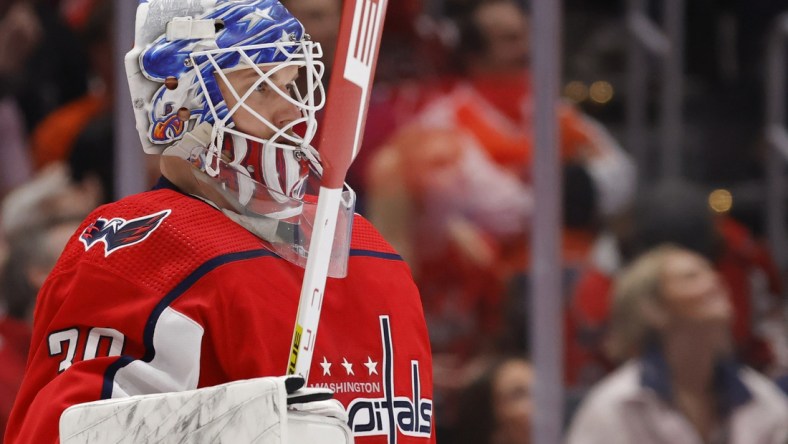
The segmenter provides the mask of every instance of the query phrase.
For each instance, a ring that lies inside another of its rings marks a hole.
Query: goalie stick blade
[[[322,123],[321,139],[319,145],[324,170],[323,183],[327,188],[341,188],[348,168],[357,155],[360,148],[369,101],[372,81],[374,77],[388,0],[345,0],[342,15],[336,53],[328,92],[325,117]]]

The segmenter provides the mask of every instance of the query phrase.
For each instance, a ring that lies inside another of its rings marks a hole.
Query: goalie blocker
[[[312,443],[317,444],[353,444],[353,437],[347,425],[347,416],[341,404],[331,398],[333,394],[329,390],[300,388],[304,382],[300,377],[268,377],[234,382],[192,391],[134,396],[129,398],[106,400],[75,405],[65,410],[60,420],[61,444],[123,443],[160,442],[164,443],[189,442],[279,444]]]

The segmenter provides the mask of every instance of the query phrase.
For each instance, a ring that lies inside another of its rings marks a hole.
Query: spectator
[[[562,167],[562,205],[561,274],[562,288],[569,289],[574,287],[587,266],[588,259],[601,227],[598,204],[598,194],[593,180],[586,167],[580,162],[569,162]],[[506,304],[503,310],[507,332],[501,337],[505,350],[521,353],[528,353],[528,301],[524,296],[529,293],[531,263],[529,253],[531,247],[518,245],[517,251],[522,258],[513,262],[526,265],[515,271],[512,278],[508,279]],[[567,331],[573,332],[574,328],[572,316],[565,312]]]
[[[464,4],[465,11],[456,18],[459,35],[455,58],[462,78],[458,80],[449,93],[427,105],[415,119],[420,125],[442,128],[464,133],[474,138],[496,163],[510,170],[526,183],[530,182],[533,148],[533,106],[529,69],[530,53],[528,37],[528,17],[519,3],[513,0],[475,1]],[[558,106],[561,158],[564,163],[578,162],[584,165],[592,178],[598,194],[598,210],[602,216],[608,217],[622,210],[630,202],[635,181],[634,163],[603,126],[562,101]]]
[[[640,193],[632,210],[611,225],[613,234],[608,233],[601,236],[592,250],[590,266],[584,272],[573,291],[569,313],[569,327],[566,350],[566,372],[567,384],[580,389],[588,387],[609,371],[611,366],[601,348],[610,315],[612,278],[623,263],[662,243],[677,244],[707,258],[721,274],[730,291],[731,302],[734,308],[732,329],[736,353],[741,360],[759,370],[765,371],[776,364],[772,342],[762,338],[759,332],[760,316],[755,310],[756,301],[763,299],[772,306],[780,304],[781,280],[767,250],[741,225],[727,215],[714,215],[708,207],[706,194],[697,186],[683,181],[668,181],[649,188]],[[752,286],[758,280],[765,282],[763,286]]]
[[[526,12],[513,0],[475,1],[458,17],[459,41],[455,59],[461,61],[462,78],[450,83],[449,92],[427,103],[408,125],[399,128],[379,149],[372,152],[367,175],[367,213],[409,261],[422,294],[432,341],[436,371],[455,373],[440,367],[445,364],[457,368],[484,349],[523,345],[501,340],[507,314],[522,313],[522,306],[510,311],[505,303],[506,290],[528,267],[528,219],[531,211],[530,178],[532,134],[531,88],[527,78],[529,54]],[[594,201],[580,211],[567,213],[574,223],[592,224],[587,220],[615,213],[627,203],[634,179],[634,167],[627,156],[605,130],[569,106],[561,104],[562,157],[571,177],[589,179]],[[566,231],[568,263],[574,268],[583,261],[595,233],[573,227]],[[454,384],[448,383],[439,389],[451,390]],[[517,303],[523,292],[517,291]]]
[[[17,392],[23,377],[32,331],[33,309],[37,293],[56,261],[68,239],[79,225],[79,219],[68,219],[59,221],[46,222],[30,227],[19,233],[11,240],[9,255],[14,259],[5,263],[0,280],[3,284],[0,302],[5,313],[0,318],[0,393],[0,443]]]
[[[462,71],[468,78],[458,81],[449,93],[431,102],[406,126],[400,129],[379,150],[374,151],[367,172],[368,214],[389,232],[410,262],[420,283],[425,300],[430,300],[430,287],[446,295],[448,287],[470,288],[476,285],[487,300],[498,300],[495,312],[500,312],[501,297],[512,276],[527,267],[527,217],[530,211],[529,182],[531,133],[530,88],[526,79],[528,62],[527,16],[515,1],[496,0],[476,3],[459,20],[460,36],[456,59],[463,61]],[[562,152],[563,161],[582,170],[594,189],[593,219],[613,214],[627,204],[634,179],[633,164],[605,130],[565,104],[560,111],[564,145]],[[484,171],[497,171],[489,177],[501,178],[500,182],[478,179],[483,175],[469,167],[465,187],[472,186],[481,198],[476,200],[450,187],[414,187],[410,177],[435,175],[429,168],[457,173],[461,170],[448,165],[459,165],[471,158]],[[567,233],[572,248],[567,250],[574,265],[582,262],[590,242],[588,233],[570,229]],[[399,174],[385,174],[380,169],[393,168],[395,156],[408,157],[405,151],[419,152],[432,161],[400,165]],[[395,202],[419,202],[410,207],[424,209],[420,214],[404,211],[391,200],[375,201],[399,187],[399,193],[410,197]],[[461,261],[466,258],[471,267],[454,266],[454,276],[445,264]],[[463,224],[447,223],[449,214],[462,215]],[[440,156],[434,148],[441,144],[454,147],[454,154],[445,149]],[[456,293],[447,300],[449,305],[463,297]],[[438,282],[437,276],[450,276],[434,286],[426,280]],[[462,243],[444,241],[453,237],[465,239]],[[441,212],[445,219],[428,217]],[[393,177],[405,177],[404,183],[398,183]],[[570,217],[588,217],[571,212]],[[425,267],[431,263],[437,266],[430,270]]]
[[[510,356],[496,359],[483,374],[476,378],[464,391],[459,399],[459,414],[455,437],[451,442],[458,444],[530,444],[530,426],[533,407],[531,397],[531,389],[534,382],[533,370],[528,362],[523,358]]]
[[[69,168],[60,162],[49,166],[40,172],[31,180],[9,193],[3,201],[0,213],[0,226],[9,239],[15,238],[33,226],[58,220],[72,218],[82,218],[99,205],[104,194],[100,181],[90,179],[79,182],[71,181]]]
[[[474,139],[445,129],[425,128],[415,125],[404,129],[377,152],[369,170],[367,187],[373,198],[370,203],[370,216],[397,240],[396,246],[410,262],[419,276],[422,262],[429,262],[433,256],[440,256],[452,241],[451,221],[461,219],[474,228],[482,238],[505,238],[520,235],[524,232],[532,203],[529,189],[512,174],[499,167],[480,148]],[[484,263],[493,259],[481,252],[491,249],[482,244],[465,250],[471,259]],[[396,201],[398,208],[390,206]]]
[[[437,396],[435,412],[441,416],[437,422],[446,428],[454,425],[449,411],[457,402],[455,397],[461,384],[466,362],[482,352],[488,352],[499,346],[502,329],[502,300],[505,277],[512,273],[512,264],[508,263],[511,248],[521,247],[531,204],[530,190],[512,174],[494,163],[472,138],[446,130],[412,127],[402,131],[378,151],[372,159],[368,185],[369,201],[368,215],[410,264],[421,293],[433,353]]]
[[[32,171],[31,163],[27,143],[27,135],[21,113],[15,101],[8,97],[0,98],[0,132],[3,136],[3,148],[0,152],[0,200],[9,191],[30,178]]]
[[[650,251],[640,257],[616,279],[612,316],[612,333],[609,350],[615,358],[630,360],[594,387],[573,420],[568,435],[568,444],[666,443],[784,444],[788,438],[788,401],[775,385],[754,370],[741,365],[733,357],[730,336],[732,307],[723,281],[706,258],[685,248],[667,245]]]
[[[72,216],[61,219],[43,220],[36,225],[26,227],[25,231],[19,232],[10,241],[9,255],[13,260],[8,261],[4,269],[5,297],[5,304],[7,311],[7,315],[14,319],[32,323],[34,302],[39,289],[50,272],[66,243],[77,228],[81,220]]]
[[[84,94],[87,88],[87,60],[78,38],[62,21],[58,11],[44,0],[13,0],[3,2],[0,6],[0,97],[11,96],[20,108],[27,131],[33,128],[47,115],[58,107]]]
[[[84,45],[89,56],[91,81],[89,91],[80,97],[70,101],[49,114],[33,129],[30,142],[34,169],[40,169],[51,163],[66,160],[73,148],[75,142],[85,130],[98,120],[108,117],[111,122],[111,112],[114,89],[114,71],[111,57],[107,56],[112,53],[112,2],[105,1],[98,4],[93,10],[82,34]],[[112,144],[105,146],[106,151],[112,149]]]
[[[31,336],[32,312],[38,290],[49,273],[67,240],[76,229],[78,222],[98,204],[102,191],[100,183],[94,180],[72,182],[69,177],[68,168],[61,164],[54,164],[42,170],[30,181],[14,189],[3,199],[0,226],[4,235],[1,244],[9,244],[0,261],[2,265],[0,299],[0,371],[0,429],[4,429],[25,369]]]
[[[503,277],[512,273],[506,250],[512,245],[521,245],[531,207],[530,191],[510,173],[493,163],[472,139],[442,129],[424,129],[416,127],[404,131],[376,154],[369,184],[371,220],[394,241],[394,245],[409,262],[423,297],[434,353],[451,353],[464,360],[493,346],[498,340]]]

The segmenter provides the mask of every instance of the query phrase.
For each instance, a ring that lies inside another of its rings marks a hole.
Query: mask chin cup
[[[309,253],[309,248],[313,233],[317,202],[304,202],[303,211],[298,216],[279,220],[276,229],[276,234],[273,241],[269,241],[271,250],[281,257],[305,269]],[[353,189],[347,188],[343,192],[342,201],[338,210],[336,229],[328,269],[328,276],[334,278],[343,278],[347,276],[347,268],[352,230],[352,224],[354,215],[355,195]]]
[[[309,193],[302,200],[285,196],[255,181],[241,170],[233,168],[225,163],[221,163],[217,177],[212,177],[196,168],[192,169],[198,180],[215,191],[221,199],[217,204],[228,217],[265,241],[264,246],[278,256],[300,267],[305,268],[315,224],[315,218],[317,210],[317,196]],[[347,274],[347,265],[349,254],[356,197],[355,192],[345,185],[337,215],[336,229],[329,263],[328,276],[334,278],[344,278]],[[317,182],[312,189],[317,190]]]

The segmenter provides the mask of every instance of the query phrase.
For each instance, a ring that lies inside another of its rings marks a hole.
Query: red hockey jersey
[[[186,390],[256,377],[284,375],[304,270],[272,254],[259,239],[209,205],[167,186],[98,208],[87,219],[71,239],[39,295],[27,372],[5,435],[8,443],[50,443],[58,441],[58,419],[65,407],[87,401],[149,393]],[[330,388],[347,409],[357,444],[434,443],[430,348],[419,295],[406,264],[366,220],[355,217],[347,279],[328,279],[309,385]]]

